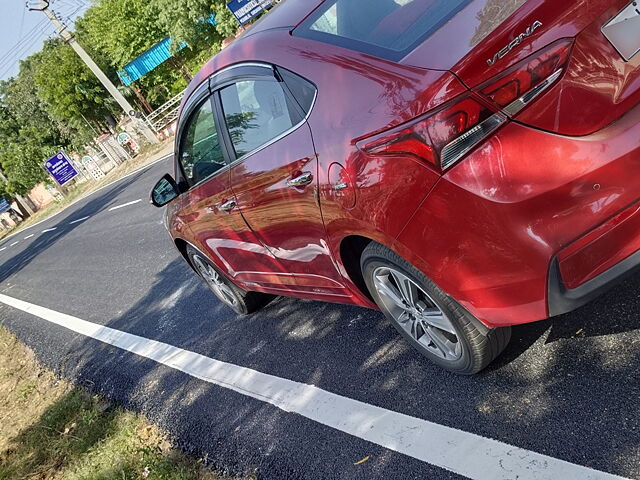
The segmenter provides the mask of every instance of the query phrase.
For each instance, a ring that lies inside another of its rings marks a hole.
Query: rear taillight
[[[515,115],[547,89],[560,77],[569,60],[572,41],[564,39],[537,53],[518,64],[476,89],[482,95],[490,100],[498,107],[510,116]]]
[[[408,154],[437,166],[442,165],[444,169],[449,163],[449,152],[464,148],[463,144],[468,144],[467,138],[474,138],[482,125],[501,123],[493,121],[492,117],[499,115],[502,120],[506,119],[505,115],[497,114],[471,96],[466,96],[462,99],[458,99],[453,103],[424,118],[395,130],[367,139],[362,145],[363,150],[370,154],[390,154],[404,155]],[[456,146],[451,144],[463,138]]]
[[[569,59],[572,42],[568,40],[563,40],[542,51],[537,53],[469,93],[459,97],[431,112],[409,123],[358,142],[359,148],[372,155],[410,155],[425,161],[442,170],[452,166],[496,130],[558,80]]]

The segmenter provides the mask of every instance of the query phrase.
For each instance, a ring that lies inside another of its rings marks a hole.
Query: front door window
[[[224,158],[214,120],[211,103],[208,99],[191,117],[185,131],[180,148],[179,159],[185,179],[189,187],[199,183],[215,174],[220,169],[225,166]]]

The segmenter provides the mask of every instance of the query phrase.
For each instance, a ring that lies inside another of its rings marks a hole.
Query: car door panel
[[[255,269],[254,263],[272,264],[275,260],[273,256],[247,227],[243,217],[235,206],[236,200],[230,186],[230,172],[228,168],[229,159],[219,134],[221,130],[213,112],[213,103],[211,98],[205,98],[190,114],[185,126],[179,133],[180,137],[178,160],[176,175],[187,190],[181,197],[178,218],[190,229],[190,237],[196,244],[195,246],[205,253],[226,273],[240,283],[250,281],[256,276],[249,273]]]
[[[317,163],[310,138],[309,127],[305,124],[285,138],[286,144],[278,142],[251,156],[231,169],[231,183],[239,208],[247,223],[258,238],[280,262],[283,269],[278,275],[282,282],[303,289],[325,289],[337,294],[343,288],[325,242],[325,232],[320,213],[317,196]],[[288,185],[289,181],[307,173],[311,175],[311,183],[297,187]]]
[[[246,222],[247,227],[278,260],[278,265],[263,271],[265,282],[277,278],[283,287],[302,292],[349,296],[327,246],[325,230],[318,202],[318,164],[309,126],[286,105],[284,95],[277,92],[278,84],[274,79],[262,81],[254,79],[221,89],[220,97],[230,139],[239,159],[230,166],[230,185],[236,197],[238,207]],[[258,109],[267,104],[267,113]]]

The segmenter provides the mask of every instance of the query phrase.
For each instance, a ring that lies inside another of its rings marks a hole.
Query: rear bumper
[[[494,327],[527,323],[569,311],[587,302],[635,270],[640,259],[636,253],[640,246],[640,104],[616,123],[597,133],[584,137],[569,137],[552,134],[511,122],[443,176],[398,238],[398,242],[420,257],[412,262],[445,291],[485,324]]]
[[[640,203],[636,203],[592,230],[559,252],[550,265],[548,288],[548,303],[549,317],[565,313],[585,304],[640,268]]]
[[[574,288],[567,288],[562,279],[557,258],[552,261],[549,272],[548,287],[548,313],[550,317],[567,313],[576,309],[595,299],[628,277],[640,271],[640,250],[590,280]]]

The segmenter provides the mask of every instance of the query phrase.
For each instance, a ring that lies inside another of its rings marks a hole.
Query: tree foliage
[[[51,116],[58,122],[65,122],[72,129],[77,132],[86,132],[89,121],[102,130],[106,129],[106,118],[116,112],[118,107],[108,94],[97,78],[78,56],[71,47],[59,39],[46,41],[43,49],[29,58],[34,65],[34,80],[38,96],[44,101]]]
[[[76,22],[76,32],[79,42],[95,51],[101,52],[111,65],[120,68],[140,54],[167,36],[167,30],[162,28],[157,21],[159,13],[157,2],[145,0],[101,0],[86,11],[85,15]]]
[[[237,22],[226,7],[226,2],[219,0],[155,0],[159,10],[158,22],[176,42],[183,42],[191,43],[204,36],[209,32],[214,32],[217,37],[221,39],[233,34],[237,28]],[[205,21],[213,14],[217,23],[214,27]]]
[[[32,57],[21,63],[20,73],[14,78],[0,84],[0,144],[0,167],[10,182],[3,188],[10,194],[25,193],[33,186],[47,177],[42,168],[42,163],[60,148],[70,145],[70,133],[54,120],[48,112],[47,106],[38,95],[34,80],[35,67]]]
[[[110,115],[118,116],[121,111],[94,75],[84,64],[69,45],[59,39],[46,41],[42,50],[21,62],[19,75],[0,84],[0,167],[9,180],[7,185],[0,183],[0,194],[23,194],[47,176],[40,165],[60,148],[81,148],[100,130],[107,128],[106,118]],[[226,7],[226,0],[95,0],[93,4],[76,23],[76,39],[114,83],[120,83],[115,72],[167,36],[172,39],[173,57],[136,82],[134,87],[121,89],[134,103],[141,95],[155,108],[184,89],[191,76],[207,60],[219,50],[222,40],[236,32],[237,22]],[[216,20],[215,26],[209,20],[213,14]]]

